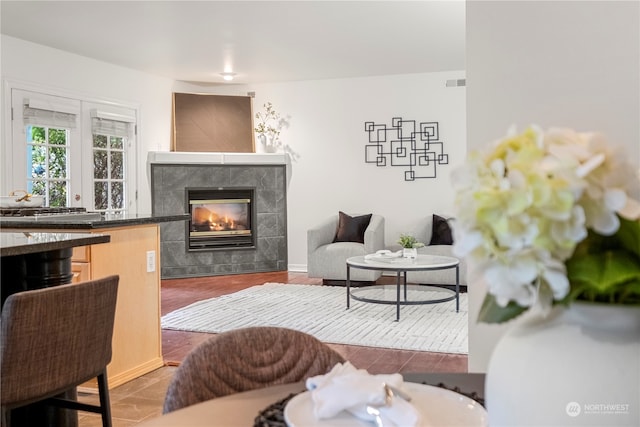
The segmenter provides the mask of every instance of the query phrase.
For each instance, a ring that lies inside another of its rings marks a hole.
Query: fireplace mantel
[[[271,165],[275,164],[286,165],[290,165],[290,156],[286,153],[228,153],[206,152],[164,152],[154,151],[148,153],[148,164],[218,164],[222,165],[226,164],[231,165]]]

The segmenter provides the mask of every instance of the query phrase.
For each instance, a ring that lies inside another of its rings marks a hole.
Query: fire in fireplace
[[[256,233],[254,229],[255,205],[254,200],[255,188],[186,188],[187,203],[191,218],[188,224],[187,242],[189,250],[206,250],[242,248],[255,248],[255,241]]]

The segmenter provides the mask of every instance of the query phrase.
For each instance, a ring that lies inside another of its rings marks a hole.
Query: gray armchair
[[[384,220],[382,216],[373,214],[364,234],[364,243],[352,242],[333,242],[338,228],[339,219],[338,215],[326,220],[317,226],[307,231],[307,242],[308,250],[307,265],[309,277],[321,278],[325,281],[346,281],[346,259],[353,256],[370,254],[385,248],[384,239]],[[351,280],[373,282],[381,276],[381,272],[372,270],[351,269]]]

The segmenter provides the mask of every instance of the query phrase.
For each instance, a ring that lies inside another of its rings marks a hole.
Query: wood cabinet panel
[[[91,247],[89,246],[79,246],[73,248],[72,261],[77,262],[89,262],[90,260]]]
[[[72,271],[73,275],[72,279],[72,283],[78,283],[90,280],[91,279],[90,270],[90,264],[86,262],[78,262],[72,261]]]
[[[160,269],[159,224],[143,224],[115,228],[93,229],[92,234],[110,234],[110,242],[101,244],[74,248],[72,259],[73,283],[100,278],[115,274],[120,276],[112,344],[112,360],[107,369],[108,384],[111,389],[163,366],[160,321]],[[154,272],[146,272],[146,255],[148,251],[156,251],[156,267]],[[95,380],[84,384],[79,390],[89,392],[98,392]],[[68,230],[49,229],[48,232],[68,232]]]
[[[160,284],[159,267],[153,272],[146,272],[146,253],[154,250],[159,261],[159,225],[153,224],[116,229],[100,230],[111,235],[111,241],[107,244],[91,246],[91,274],[93,279],[114,274],[120,275],[113,339],[113,358],[107,369],[109,388],[114,387],[163,366],[161,345],[160,310]]]

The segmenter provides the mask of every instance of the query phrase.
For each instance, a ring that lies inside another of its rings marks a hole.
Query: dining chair
[[[247,327],[215,335],[200,344],[188,354],[175,373],[169,385],[164,401],[163,414],[217,397],[266,387],[274,385],[303,381],[308,377],[327,373],[334,365],[345,361],[341,355],[311,335],[291,329],[276,327]]]
[[[6,300],[1,312],[0,365],[0,403],[2,407],[2,427],[12,425],[12,411],[37,402],[39,406],[50,406],[101,413],[103,426],[111,426],[110,402],[106,374],[106,368],[112,357],[112,338],[119,276],[115,275],[77,284],[69,284],[11,294]],[[100,405],[92,405],[76,401],[75,387],[97,377]],[[13,425],[36,425],[31,421],[17,420],[18,416],[34,417],[33,411],[20,410],[14,419]]]

